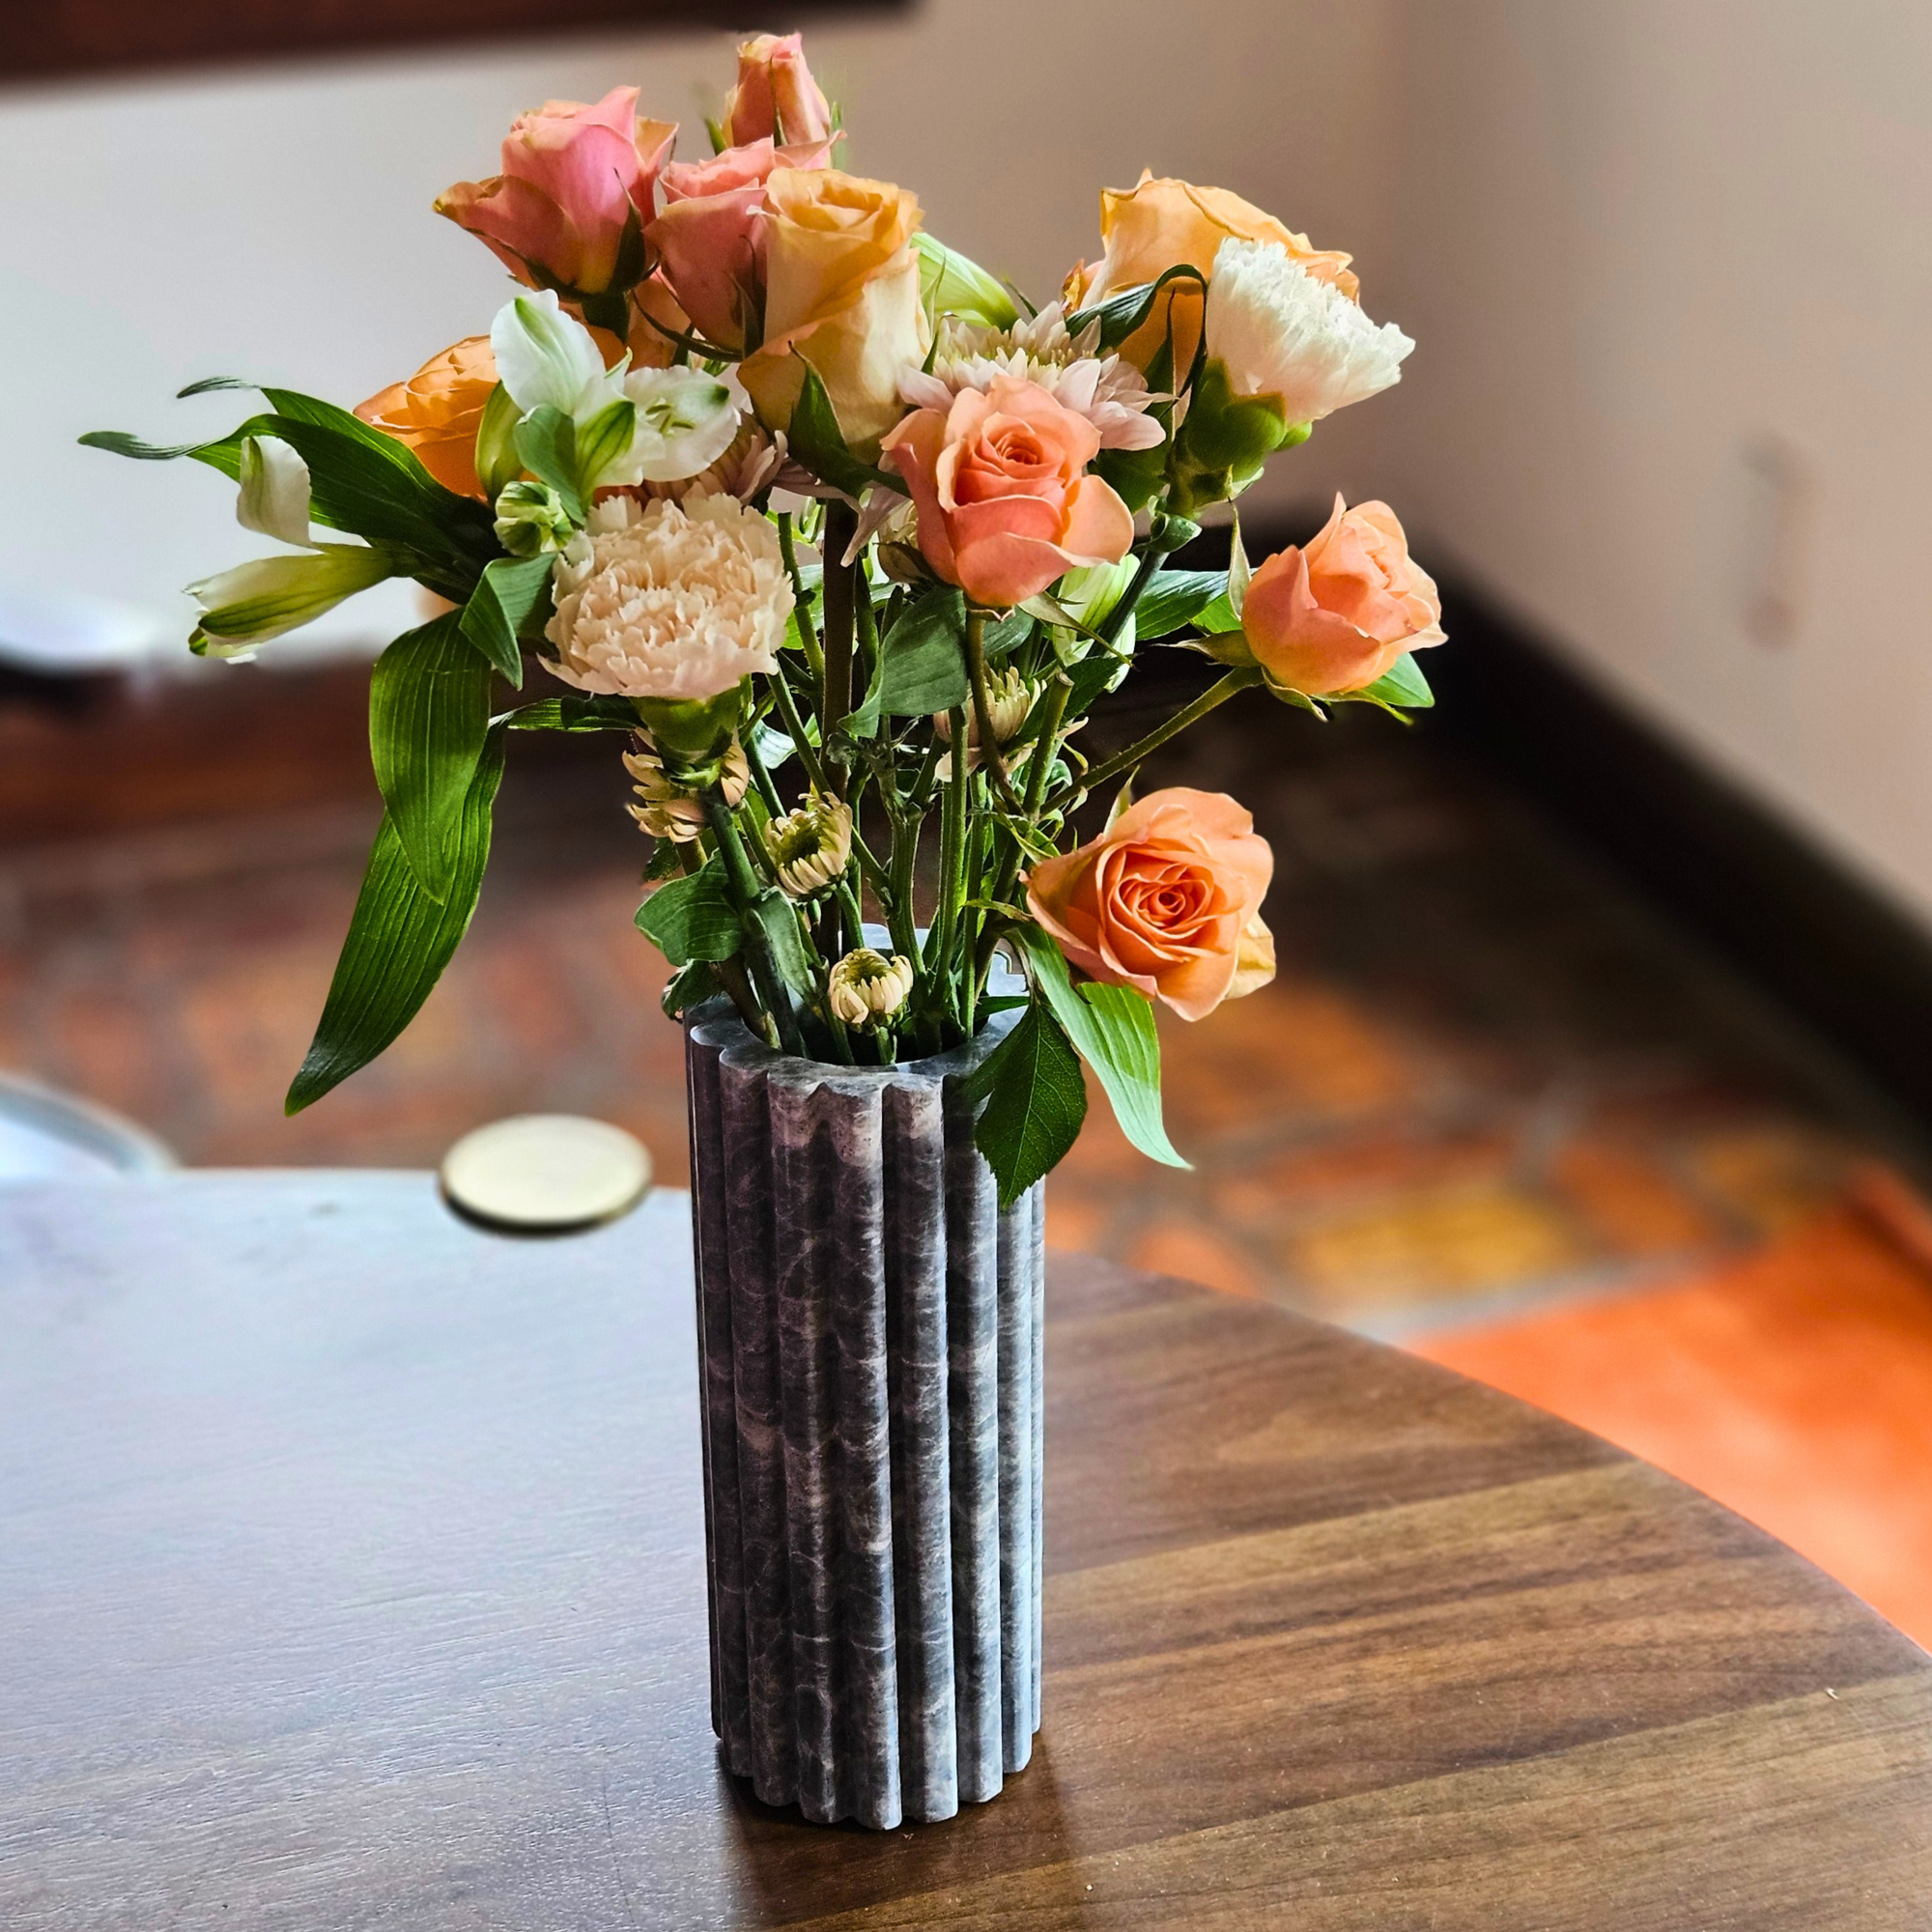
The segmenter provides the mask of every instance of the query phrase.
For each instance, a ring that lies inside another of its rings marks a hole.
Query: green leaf
[[[470,923],[489,853],[492,809],[503,767],[501,733],[491,732],[466,796],[450,887],[441,905],[424,893],[404,853],[396,829],[386,816],[379,830],[349,930],[313,1040],[288,1093],[284,1109],[290,1116],[305,1108],[385,1049],[420,1009]]]
[[[533,620],[546,605],[554,555],[547,554],[527,558],[499,557],[486,565],[469,599],[460,614],[461,629],[468,639],[516,689],[522,689],[524,669],[519,639],[534,627]]]
[[[1381,679],[1356,693],[1337,694],[1336,696],[1380,703],[1391,707],[1419,709],[1434,707],[1434,695],[1414,655],[1406,653]]]
[[[187,399],[201,394],[219,391],[247,390],[256,386],[242,380],[224,377],[212,377],[191,383],[176,392],[177,399]]]
[[[730,958],[740,951],[743,935],[739,916],[730,899],[722,867],[715,855],[696,872],[668,882],[645,899],[636,915],[635,924],[662,950],[672,965],[682,967],[696,960],[716,961]]]
[[[917,716],[947,710],[969,702],[972,689],[963,655],[966,619],[964,593],[952,586],[935,586],[925,591],[905,608],[881,641],[878,667],[870,688],[850,725],[858,735],[868,735],[881,715]]]
[[[1059,1021],[1035,1001],[995,1051],[965,1078],[964,1091],[970,1102],[980,1107],[974,1141],[995,1173],[1001,1208],[1009,1207],[1063,1158],[1076,1141],[1087,1110],[1087,1094],[1079,1059]]]
[[[627,698],[600,696],[569,695],[535,701],[504,713],[493,722],[516,730],[542,730],[582,732],[638,730],[639,720],[635,705]]]
[[[1099,354],[1115,349],[1147,323],[1161,290],[1170,282],[1186,278],[1206,287],[1207,277],[1196,268],[1183,264],[1169,269],[1153,283],[1121,292],[1093,307],[1065,317],[1065,326],[1069,333],[1076,336],[1097,317],[1101,324]]]
[[[999,620],[986,625],[982,635],[982,650],[990,661],[1017,647],[1031,637],[1036,621],[1030,613],[1015,608]]]
[[[753,902],[753,913],[762,926],[777,970],[786,985],[809,1001],[816,992],[815,976],[800,928],[799,917],[792,901],[776,890],[767,890]]]
[[[578,486],[578,459],[576,428],[571,418],[555,407],[544,404],[519,424],[515,433],[515,445],[526,469],[555,489],[573,522],[582,525],[585,519],[585,507]]]
[[[1037,925],[1028,925],[1013,935],[1024,947],[1037,985],[1072,1041],[1101,1081],[1122,1129],[1138,1149],[1158,1162],[1182,1169],[1191,1166],[1172,1148],[1162,1119],[1158,1036],[1151,1002],[1136,989],[1090,982],[1074,988],[1066,962],[1054,941]]]
[[[676,1020],[686,1009],[717,994],[722,990],[711,962],[695,959],[680,969],[667,985],[661,996],[661,1008],[667,1017]]]
[[[370,698],[370,738],[375,773],[396,836],[423,892],[440,904],[445,902],[455,869],[466,799],[489,732],[490,668],[462,633],[458,613],[448,612],[392,641],[374,668]]]
[[[1150,580],[1135,609],[1137,636],[1148,642],[1166,637],[1198,620],[1201,613],[1226,593],[1228,580],[1226,571],[1180,571],[1157,570]]]
[[[818,372],[802,356],[798,357],[804,372],[801,391],[787,430],[788,453],[815,475],[857,501],[869,487],[884,486],[904,495],[903,480],[865,463],[850,452]]]

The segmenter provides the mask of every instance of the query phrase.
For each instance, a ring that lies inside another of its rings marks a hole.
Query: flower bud
[[[873,1027],[892,1020],[904,1005],[913,987],[914,972],[906,957],[895,954],[889,958],[870,948],[849,952],[836,963],[829,974],[828,1000],[833,1014],[848,1027]]]
[[[792,898],[804,898],[832,885],[845,870],[851,848],[852,819],[849,808],[840,801],[814,792],[805,806],[766,826],[765,840],[781,889]]]
[[[919,229],[911,237],[911,244],[920,261],[921,295],[929,317],[951,314],[972,323],[1004,329],[1020,321],[1018,311],[1007,288],[980,265]]]
[[[196,654],[229,657],[315,620],[353,594],[398,573],[396,559],[386,547],[328,543],[298,554],[259,558],[186,586],[203,612],[189,644]]]
[[[1236,497],[1260,475],[1267,457],[1278,449],[1307,440],[1308,424],[1288,422],[1280,397],[1236,395],[1224,363],[1210,357],[1196,380],[1184,423],[1177,435],[1173,457],[1174,482],[1169,500],[1175,510],[1190,515],[1204,505]]]
[[[638,733],[634,741],[635,749],[623,754],[623,763],[633,779],[639,802],[626,808],[645,834],[686,843],[697,838],[707,825],[703,805],[685,778],[667,770],[664,759],[647,734]],[[721,761],[719,779],[726,805],[734,808],[741,802],[750,781],[748,761],[736,738],[732,739]]]
[[[1038,692],[1013,668],[990,671],[987,677],[987,714],[996,746],[1004,747],[1020,729],[1031,711]],[[977,709],[970,701],[965,708],[967,726],[966,769],[970,771],[978,766],[980,739]],[[932,721],[936,736],[944,743],[951,744],[952,732],[950,713],[934,713]],[[950,753],[939,768],[938,776],[943,780],[951,779],[952,762]]]
[[[576,530],[557,492],[551,485],[533,480],[519,480],[506,484],[497,499],[495,532],[499,543],[512,556],[530,557],[545,552],[561,552],[569,543]]]

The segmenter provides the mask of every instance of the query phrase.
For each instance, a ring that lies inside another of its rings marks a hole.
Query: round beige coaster
[[[448,1151],[439,1174],[444,1198],[463,1213],[493,1226],[523,1232],[562,1232],[585,1228],[616,1218],[637,1206],[649,1187],[652,1169],[648,1150],[626,1130],[592,1119],[564,1115],[530,1115],[502,1120],[466,1134]]]

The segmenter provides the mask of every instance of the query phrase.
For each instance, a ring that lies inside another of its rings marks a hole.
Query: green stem
[[[1169,553],[1166,549],[1151,544],[1141,556],[1135,574],[1120,600],[1102,622],[1098,634],[1101,643],[1111,650],[1133,612],[1147,585]]]
[[[805,1048],[788,993],[772,955],[769,939],[753,909],[761,891],[721,786],[715,782],[703,788],[701,799],[719,850],[728,892],[740,918],[753,977],[763,1005],[775,1022],[784,1050],[805,1058]]]
[[[1056,672],[1042,695],[1023,804],[1023,814],[1030,827],[1037,822],[1065,715],[1072,695],[1072,683],[1064,673]],[[1024,856],[1018,839],[1009,835],[1009,847],[1003,857],[990,898],[1005,903],[1014,890]],[[976,955],[975,1009],[981,997],[1001,934],[989,924],[982,930]]]
[[[784,815],[784,808],[771,777],[757,750],[754,731],[749,729],[741,735],[740,744],[754,783],[771,816],[775,819]]]
[[[821,792],[826,790],[824,772],[788,685],[782,665],[768,677],[774,696],[802,765],[812,786]]]
[[[1112,780],[1135,768],[1151,752],[1198,721],[1238,692],[1262,682],[1260,668],[1240,668],[1231,670],[1207,691],[1139,741],[1088,771],[1079,781],[1079,791],[1089,796]]]
[[[1020,808],[1008,778],[1005,763],[992,725],[983,643],[984,611],[969,609],[966,621],[965,648],[980,761],[1006,809],[1016,811]],[[955,745],[955,763],[964,764],[964,747]]]
[[[793,586],[796,614],[803,649],[814,680],[823,680],[822,654],[810,611],[810,603],[796,557],[791,514],[780,513],[777,518],[781,554]]]
[[[824,605],[823,669],[819,721],[821,745],[829,748],[838,727],[851,709],[855,612],[853,569],[839,562],[856,530],[856,512],[840,501],[827,503],[822,550]],[[831,775],[834,793],[844,798],[848,774],[840,767]]]
[[[966,728],[964,706],[954,706],[949,714],[955,763],[953,775],[946,785],[942,818],[941,874],[938,900],[925,954],[930,998],[940,1012],[950,1014],[953,1005],[953,946],[963,896],[967,816],[968,780],[962,769]]]

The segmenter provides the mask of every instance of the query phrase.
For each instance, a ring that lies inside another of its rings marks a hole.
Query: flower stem
[[[1239,691],[1261,683],[1263,675],[1258,668],[1240,668],[1231,670],[1207,691],[1140,740],[1087,772],[1079,782],[1079,792],[1088,796],[1112,780],[1131,770],[1160,745],[1184,730]]]
[[[1139,560],[1135,574],[1119,601],[1100,625],[1098,636],[1101,643],[1111,650],[1136,607],[1147,585],[1170,552],[1151,542]]]
[[[815,681],[823,678],[822,654],[810,611],[810,598],[803,582],[795,552],[792,519],[790,513],[779,513],[776,519],[782,557],[793,586],[796,615],[804,653]]]
[[[823,793],[826,789],[824,772],[789,688],[781,665],[768,678],[776,701],[802,765],[812,786]]]
[[[1072,683],[1064,672],[1056,672],[1042,696],[1023,804],[1023,815],[1030,826],[1037,822],[1050,768],[1057,750],[1061,726],[1072,694]],[[1006,902],[1014,889],[1024,856],[1017,838],[1009,835],[1008,851],[1004,854],[990,898]],[[981,935],[976,959],[975,1006],[981,996],[1001,933],[989,927]]]
[[[855,611],[854,569],[841,561],[856,530],[856,517],[849,505],[834,501],[826,504],[823,554],[824,620],[822,695],[819,710],[820,743],[827,749],[851,707]],[[830,775],[833,792],[842,800],[847,787],[847,772],[837,766]]]
[[[721,786],[714,782],[703,789],[701,797],[723,864],[727,890],[740,918],[754,984],[787,1052],[804,1057],[805,1050],[790,998],[773,956],[769,939],[754,908],[761,891]]]
[[[924,955],[931,1000],[940,1012],[950,1014],[952,1004],[952,946],[962,899],[967,822],[967,781],[962,769],[966,728],[964,706],[954,706],[949,714],[956,770],[946,786],[943,804],[939,895]]]

